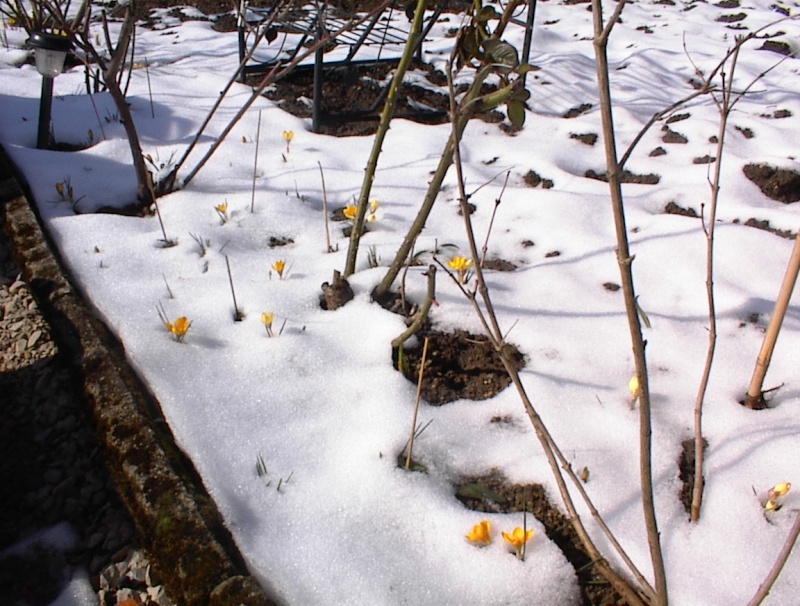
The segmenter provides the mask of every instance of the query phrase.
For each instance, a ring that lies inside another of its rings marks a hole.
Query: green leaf
[[[409,466],[409,471],[427,473],[427,468],[425,465],[418,462],[412,459]],[[406,459],[407,455],[404,450],[397,457],[397,466],[405,470],[406,464]]]
[[[495,503],[502,504],[506,502],[506,498],[489,488],[478,483],[468,483],[459,487],[456,493],[457,497],[461,498],[479,500],[487,500]]]
[[[520,75],[523,75],[529,72],[534,70],[533,66],[527,63],[522,63],[516,67],[515,72]]]
[[[514,93],[512,94],[511,99],[524,103],[531,97],[530,91],[521,87],[516,87]]]
[[[512,125],[516,128],[520,128],[524,125],[525,117],[524,105],[522,102],[515,100],[509,100],[507,104],[507,116]]]
[[[497,19],[501,16],[493,6],[483,6],[476,16],[476,20],[481,22],[485,22],[493,19]]]
[[[467,26],[460,30],[456,44],[458,60],[461,65],[465,65],[469,63],[471,59],[477,56],[479,52],[478,34],[476,29],[472,26]]]
[[[517,51],[514,46],[506,42],[493,38],[483,41],[483,47],[492,63],[498,64],[512,68],[516,68],[519,63]]]
[[[495,91],[494,91],[481,97],[481,102],[484,110],[488,110],[493,109],[507,102],[511,97],[513,90],[510,85]]]
[[[402,343],[398,349],[398,356],[397,365],[398,369],[402,374],[406,375],[406,363],[404,355],[404,348]]]
[[[638,299],[638,295],[635,300],[637,311],[642,321],[646,328],[651,328],[651,324],[649,318],[640,305]]]

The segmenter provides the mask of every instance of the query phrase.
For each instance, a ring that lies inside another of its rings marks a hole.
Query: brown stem
[[[600,574],[632,605],[646,605],[654,595],[653,589],[622,548],[595,508],[532,404],[522,383],[517,370],[508,355],[504,339],[485,280],[467,202],[460,151],[460,134],[457,135],[458,113],[455,104],[451,73],[448,69],[454,144],[454,164],[456,169],[460,204],[477,283],[477,288],[486,311],[482,309],[473,293],[468,293],[462,284],[456,280],[459,287],[471,303],[487,336],[500,357],[505,369],[516,389],[547,458],[572,525],[580,541]],[[559,469],[559,463],[574,481],[596,520],[643,588],[641,592],[635,589],[610,566],[592,541],[577,511],[563,476]]]
[[[417,0],[412,24],[401,59],[389,85],[388,92],[381,115],[366,168],[362,186],[356,206],[356,214],[353,220],[344,273],[346,278],[355,272],[357,255],[364,224],[368,202],[384,141],[389,129],[402,82],[415,53],[422,29],[426,0]]]
[[[765,335],[763,343],[757,358],[752,378],[745,399],[745,405],[749,408],[756,409],[765,408],[763,394],[763,382],[771,360],[772,355],[791,297],[795,285],[800,271],[800,230],[798,230],[792,252],[776,302]]]
[[[392,348],[398,348],[402,346],[408,338],[420,330],[424,322],[428,316],[429,311],[435,298],[435,285],[436,267],[430,264],[426,273],[427,277],[427,289],[426,298],[423,304],[417,313],[416,313],[412,322],[405,331],[391,342]]]
[[[415,399],[414,410],[412,418],[411,432],[408,443],[408,450],[405,465],[405,470],[409,472],[411,465],[413,448],[416,431],[417,418],[421,396],[425,365],[426,361],[429,342],[429,338],[427,336],[424,341],[419,371],[417,389]]]
[[[767,597],[772,586],[777,579],[783,567],[790,556],[795,543],[800,533],[800,512],[799,512],[783,546],[772,568],[752,599],[748,602],[748,606],[757,606]]]
[[[146,166],[137,132],[130,109],[118,84],[116,77],[123,64],[127,46],[127,41],[133,33],[134,21],[132,11],[128,9],[120,31],[118,45],[104,74],[104,79],[109,92],[115,104],[127,136],[132,155],[132,159],[137,182],[137,199],[144,209],[151,208],[155,200],[150,183],[151,178]]]
[[[666,606],[668,602],[666,577],[653,495],[651,427],[651,406],[645,349],[632,274],[632,257],[629,250],[620,175],[620,169],[617,157],[611,99],[607,49],[608,37],[626,1],[619,2],[609,23],[603,29],[601,0],[592,0],[594,28],[594,42],[602,124],[609,186],[617,241],[617,257],[636,372],[640,387],[639,402],[639,435],[640,481],[643,511],[655,583],[654,605]]]
[[[705,482],[704,469],[705,441],[702,434],[702,420],[703,406],[715,353],[717,334],[714,289],[714,238],[721,177],[721,168],[727,124],[732,106],[731,102],[733,75],[740,46],[738,44],[732,56],[731,76],[726,83],[723,71],[723,87],[720,108],[720,121],[717,139],[716,159],[713,179],[710,184],[711,190],[711,201],[708,220],[703,219],[706,238],[706,289],[709,323],[707,354],[696,399],[694,411],[694,466],[692,500],[690,510],[690,522],[699,521]]]

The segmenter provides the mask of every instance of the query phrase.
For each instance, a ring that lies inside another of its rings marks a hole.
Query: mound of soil
[[[485,336],[477,335],[461,330],[450,333],[428,330],[419,335],[419,346],[403,350],[402,368],[398,368],[398,351],[393,354],[395,366],[413,383],[417,385],[422,354],[422,342],[428,337],[428,346],[421,392],[422,397],[432,405],[441,405],[460,399],[484,400],[492,397],[507,387],[511,382],[499,356]],[[517,369],[524,367],[524,357],[513,345],[506,345],[508,354]]]
[[[322,85],[322,103],[319,129],[322,133],[340,136],[367,135],[375,132],[387,91],[387,81],[396,66],[395,62],[355,64],[325,69]],[[401,117],[428,124],[441,124],[448,121],[449,101],[447,95],[425,87],[406,82],[401,87],[395,111],[395,117]],[[309,67],[301,66],[271,86],[265,95],[286,111],[300,118],[308,119],[312,118],[313,70]],[[442,79],[428,66],[418,64],[413,66],[428,79],[434,87],[433,82]]]
[[[792,170],[778,168],[762,163],[751,163],[744,166],[743,171],[746,177],[760,188],[766,196],[774,200],[786,203],[792,203],[800,200],[800,173]]]

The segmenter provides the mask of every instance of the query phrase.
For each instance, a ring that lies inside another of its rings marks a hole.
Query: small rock
[[[36,343],[38,342],[42,335],[42,331],[37,329],[28,337],[27,344],[27,348],[33,348]]]

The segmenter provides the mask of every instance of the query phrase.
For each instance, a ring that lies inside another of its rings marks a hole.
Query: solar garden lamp
[[[72,42],[65,36],[41,32],[32,32],[27,42],[29,46],[34,49],[36,68],[43,78],[42,84],[38,125],[37,149],[48,149],[50,145],[50,129],[53,83],[54,78],[63,72],[66,56],[73,48]]]

